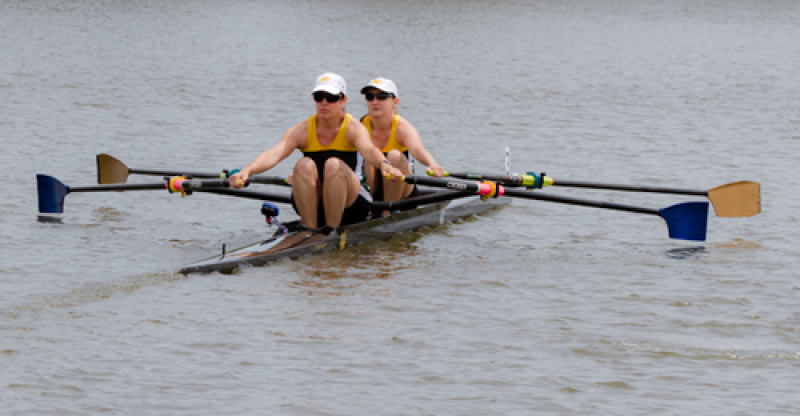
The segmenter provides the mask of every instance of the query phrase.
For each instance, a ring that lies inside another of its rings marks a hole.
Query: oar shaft
[[[113,184],[89,186],[69,186],[67,188],[70,193],[75,192],[96,192],[119,191],[151,190],[160,189],[166,189],[165,182],[159,183],[126,184]]]
[[[562,180],[554,180],[553,186],[595,189],[638,192],[646,192],[672,194],[702,196],[708,196],[708,191],[704,190],[696,190],[661,187],[638,186],[610,184],[596,183],[576,181]]]
[[[227,179],[217,179],[195,180],[178,177],[170,179],[166,182],[152,183],[110,184],[87,186],[67,186],[69,192],[92,192],[125,191],[149,190],[168,189],[174,191],[185,191],[202,190],[208,188],[216,189],[229,187],[229,183]]]
[[[128,172],[132,174],[137,174],[153,176],[183,176],[195,178],[219,178],[222,172],[218,173],[203,172],[181,171],[159,170],[145,169],[141,169],[129,168]]]
[[[416,207],[420,205],[433,203],[448,200],[452,200],[474,195],[474,193],[463,191],[437,191],[432,193],[397,201],[388,201],[374,202],[372,206],[372,212],[379,212],[387,210],[402,210]]]
[[[290,204],[292,201],[290,195],[272,193],[241,189],[226,189],[200,189],[201,192],[221,195],[225,195],[265,201],[277,202]]]
[[[524,190],[503,188],[501,195],[517,197],[529,199],[563,203],[567,204],[600,208],[655,215],[660,216],[661,214],[659,209],[650,208],[600,201],[580,199],[567,196],[551,195]]]
[[[219,178],[225,173],[215,174],[208,172],[175,171],[142,169],[136,169],[130,168],[128,173],[156,176],[183,176],[191,178]],[[248,179],[248,183],[268,184],[288,186],[287,179],[283,177],[276,176],[254,175]]]

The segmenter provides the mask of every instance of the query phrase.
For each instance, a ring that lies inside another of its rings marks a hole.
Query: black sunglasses
[[[330,94],[326,92],[321,91],[317,91],[312,94],[315,102],[322,102],[324,98],[328,103],[334,103],[338,102],[342,98],[343,98],[341,94],[336,95]]]
[[[382,101],[394,96],[394,94],[385,92],[380,92],[376,93],[366,92],[368,93],[364,93],[366,100],[367,101],[371,101],[375,99]]]

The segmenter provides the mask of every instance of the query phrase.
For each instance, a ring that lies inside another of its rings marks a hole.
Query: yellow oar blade
[[[97,161],[98,181],[99,184],[115,184],[126,183],[128,177],[129,171],[128,167],[124,163],[112,156],[107,154],[98,154],[96,157]]]
[[[749,181],[740,181],[716,187],[708,191],[708,197],[713,205],[717,216],[722,217],[749,217],[761,213],[760,183]]]

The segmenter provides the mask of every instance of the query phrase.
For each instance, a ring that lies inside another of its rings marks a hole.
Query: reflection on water
[[[41,223],[48,223],[63,224],[63,219],[61,215],[55,214],[40,214],[38,215],[37,216],[37,221]]]
[[[697,247],[691,247],[677,248],[669,250],[665,253],[669,258],[674,259],[698,259],[703,257],[709,254],[704,245]]]
[[[762,248],[762,246],[759,242],[753,241],[748,240],[740,238],[736,238],[725,242],[714,243],[714,247],[719,248],[733,249],[740,250],[757,250]]]
[[[372,280],[387,279],[397,275],[398,269],[398,264],[410,264],[404,270],[413,268],[413,257],[418,255],[413,244],[427,232],[422,231],[401,234],[391,240],[370,242],[338,251],[331,251],[306,259],[302,260],[303,267],[298,272],[303,278],[292,283],[292,286],[318,289],[335,288],[342,288],[342,279],[353,279],[356,281],[347,283],[344,287],[351,289]],[[338,291],[330,294],[342,295]]]

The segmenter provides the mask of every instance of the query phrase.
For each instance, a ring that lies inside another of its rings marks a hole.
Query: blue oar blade
[[[670,238],[697,241],[705,241],[706,237],[709,206],[709,202],[688,202],[671,206],[660,210],[660,215],[667,222]]]
[[[63,209],[64,199],[67,193],[69,193],[69,188],[56,178],[47,175],[37,174],[37,186],[38,194],[39,212],[43,214],[58,214],[63,213]]]

